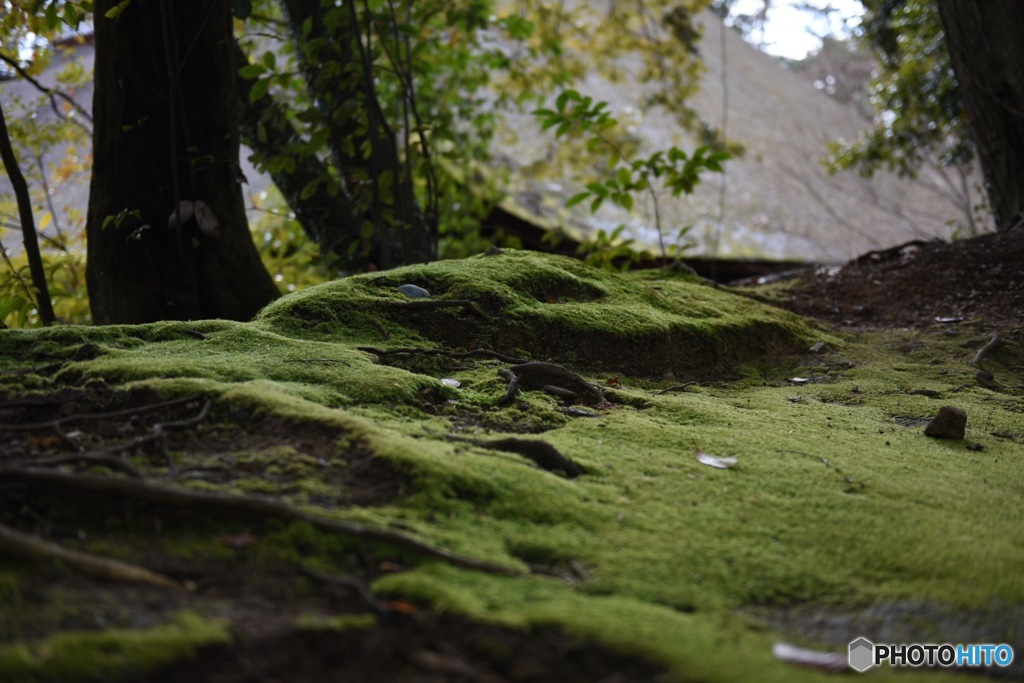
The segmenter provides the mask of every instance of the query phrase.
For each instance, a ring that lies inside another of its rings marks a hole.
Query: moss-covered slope
[[[210,620],[240,613],[212,600],[198,569],[236,567],[242,537],[250,573],[239,585],[304,614],[332,611],[294,577],[302,567],[364,575],[379,597],[524,629],[553,627],[668,667],[673,680],[812,680],[824,675],[775,661],[771,644],[783,639],[839,651],[856,635],[901,640],[1008,642],[1024,631],[1024,521],[1023,370],[1020,334],[1012,331],[985,362],[999,383],[981,386],[969,361],[987,338],[979,334],[896,333],[839,340],[782,311],[679,277],[611,275],[561,258],[509,251],[494,255],[348,278],[281,299],[248,325],[217,321],[0,333],[0,379],[7,416],[26,409],[13,403],[64,395],[41,425],[105,400],[116,433],[116,410],[180,397],[197,399],[164,420],[161,440],[143,413],[127,436],[101,434],[83,422],[64,422],[62,438],[94,446],[141,436],[140,446],[116,452],[150,484],[219,495],[260,494],[304,515],[254,523],[252,512],[204,515],[200,524],[115,491],[100,506],[95,495],[23,472],[38,467],[46,427],[0,433],[10,469],[0,472],[0,485],[27,487],[38,515],[57,525],[89,527],[88,540],[65,539],[70,546],[175,570],[199,586],[167,602],[158,623],[180,623],[180,611]],[[34,670],[25,659],[84,616],[34,579],[35,563],[0,562],[0,587],[18,608],[0,623],[1,657],[43,677],[56,675],[39,656]],[[968,412],[967,439],[958,443],[924,437],[922,421],[947,402]],[[445,552],[487,563],[476,568],[372,534],[361,541],[316,520],[332,520],[400,534]],[[540,440],[583,470],[575,478],[535,457]],[[154,615],[127,612],[112,627],[152,628]],[[40,526],[9,505],[1,521],[29,532]],[[696,460],[697,452],[738,459],[732,469],[715,469]],[[95,460],[84,477],[132,477]],[[523,361],[558,363],[531,383]],[[396,289],[406,283],[428,289],[431,299],[411,299]],[[510,400],[510,371],[525,381]],[[114,597],[88,608],[107,614]],[[604,400],[585,401],[591,386]]]

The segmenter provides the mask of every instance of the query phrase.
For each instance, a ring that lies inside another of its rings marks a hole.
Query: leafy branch
[[[556,140],[571,135],[584,138],[588,153],[605,156],[611,177],[587,183],[584,190],[567,200],[567,208],[589,200],[591,213],[596,213],[606,200],[627,211],[632,211],[637,195],[645,194],[651,199],[662,257],[667,258],[658,189],[670,191],[673,197],[692,194],[705,172],[723,172],[722,164],[730,155],[706,145],[689,154],[674,146],[667,150],[658,151],[645,158],[632,159],[609,134],[620,123],[608,110],[608,104],[570,89],[563,92],[555,99],[555,109],[541,108],[532,111],[544,130],[555,129]]]

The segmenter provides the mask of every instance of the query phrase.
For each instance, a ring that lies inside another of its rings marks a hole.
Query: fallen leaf
[[[243,549],[256,543],[258,539],[255,535],[249,532],[244,532],[237,535],[225,535],[222,539],[223,544],[227,547],[237,550]]]
[[[29,435],[24,438],[28,444],[37,447],[48,447],[58,445],[61,441],[61,437],[54,435]]]
[[[802,648],[783,642],[773,644],[773,655],[778,659],[785,662],[832,672],[845,671],[849,669],[848,655]]]
[[[737,458],[733,457],[718,457],[710,455],[696,448],[695,453],[697,461],[703,464],[720,469],[729,469],[735,467],[738,462]]]
[[[459,387],[461,383],[458,380],[450,378],[442,378],[441,381],[444,385],[455,388]]]
[[[810,380],[809,378],[797,377],[793,377],[788,380],[796,384],[801,384],[809,382]]]
[[[419,611],[416,606],[409,602],[401,600],[397,600],[386,602],[385,605],[389,610],[397,613],[409,615],[417,613]]]

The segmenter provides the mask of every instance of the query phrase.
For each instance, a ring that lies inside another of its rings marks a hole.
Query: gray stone
[[[398,286],[398,290],[410,298],[430,298],[431,295],[429,291],[423,288],[413,284],[405,284]]]
[[[925,428],[925,435],[933,437],[960,440],[964,439],[967,416],[963,410],[950,406],[943,406]]]

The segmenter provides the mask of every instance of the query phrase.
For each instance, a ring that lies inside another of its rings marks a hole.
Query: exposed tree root
[[[556,386],[580,394],[587,394],[591,399],[586,402],[602,405],[606,403],[603,391],[597,386],[585,380],[574,372],[560,365],[544,362],[528,362],[513,366],[511,370],[518,376],[523,384],[529,388],[541,389],[546,385]]]
[[[524,363],[524,359],[515,358],[501,353],[482,348],[463,352],[444,349],[439,349],[408,347],[401,347],[393,349],[382,349],[366,346],[361,346],[357,349],[383,357],[391,355],[405,354],[440,355],[453,358],[483,357],[492,358],[510,363]]]
[[[979,367],[982,360],[999,346],[1002,340],[998,334],[993,333],[989,341],[981,348],[979,350],[971,361],[971,366]]]
[[[489,449],[510,452],[523,456],[535,463],[539,467],[550,472],[563,472],[566,478],[575,478],[586,473],[585,469],[577,463],[561,453],[549,443],[539,440],[523,439],[511,437],[492,440],[480,440],[451,435],[448,440],[467,442],[477,446]]]
[[[61,486],[77,490],[118,495],[183,508],[213,508],[219,510],[272,516],[289,520],[304,521],[323,531],[340,534],[362,540],[380,542],[443,560],[455,566],[494,574],[514,576],[524,573],[518,569],[456,554],[403,534],[310,514],[268,498],[243,495],[226,495],[161,486],[130,479],[75,474],[28,468],[0,468],[0,481],[18,481],[41,486]]]
[[[508,386],[505,394],[498,400],[497,405],[502,406],[510,404],[515,398],[518,392],[519,382],[518,377],[509,369],[501,368],[496,372],[508,382]]]
[[[80,572],[100,579],[133,583],[140,583],[178,590],[191,590],[191,587],[140,566],[114,559],[66,548],[60,545],[0,524],[0,550],[16,555],[36,559],[53,559],[61,561]]]
[[[67,415],[47,422],[5,425],[0,425],[0,431],[39,431],[48,430],[59,431],[61,426],[69,422],[102,420],[107,419],[130,416],[185,404],[197,400],[194,396],[189,398],[177,399],[144,406],[103,413]]]

